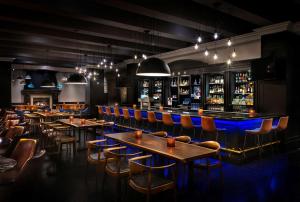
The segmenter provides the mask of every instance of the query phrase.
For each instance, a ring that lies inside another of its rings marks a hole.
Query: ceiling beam
[[[199,4],[207,6],[211,8],[232,16],[235,17],[239,18],[250,23],[255,24],[253,25],[263,26],[267,25],[272,24],[272,21],[269,20],[253,13],[249,12],[234,5],[222,0],[192,0],[195,2],[199,3]]]

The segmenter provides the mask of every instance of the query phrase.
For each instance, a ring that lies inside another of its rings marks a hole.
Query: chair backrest
[[[260,129],[260,133],[263,134],[269,133],[272,129],[272,125],[273,119],[271,118],[269,119],[263,119]]]
[[[156,117],[154,112],[152,111],[148,111],[147,114],[148,122],[151,123],[155,123],[156,121]]]
[[[31,159],[33,156],[35,152],[37,141],[33,139],[20,139],[12,153],[10,157],[17,161],[17,169],[21,169],[26,165],[27,161]]]
[[[189,136],[181,135],[183,136],[179,136],[175,137],[175,140],[178,141],[186,143],[190,143],[191,142],[191,138]]]
[[[172,117],[170,113],[162,113],[162,120],[163,124],[169,126],[173,126],[174,124],[173,119],[172,121]]]
[[[127,119],[125,120],[130,119],[130,116],[128,108],[123,108],[123,113],[124,119]]]
[[[140,121],[142,120],[142,115],[141,110],[134,110],[134,116],[135,120]]]
[[[202,116],[201,118],[201,122],[202,130],[209,133],[216,133],[217,131],[216,124],[215,126],[214,118],[212,117]]]
[[[106,107],[106,115],[110,116],[112,114],[111,109],[110,107]]]
[[[160,137],[164,137],[164,138],[168,136],[168,133],[165,131],[158,131],[150,134],[156,136]]]
[[[115,106],[114,109],[114,113],[115,117],[120,117],[120,111],[118,106]]]
[[[187,128],[189,129],[194,127],[190,116],[188,115],[181,115],[181,125],[183,128]]]
[[[278,124],[276,129],[280,131],[286,130],[288,126],[288,124],[289,116],[283,116],[285,117],[280,117]]]
[[[16,136],[22,135],[24,131],[24,127],[22,126],[17,126],[9,128],[5,136],[6,137],[12,139]]]
[[[103,109],[102,106],[98,106],[98,114],[103,115],[104,111],[103,113]]]
[[[197,145],[211,149],[215,150],[217,152],[219,151],[221,147],[219,143],[215,141],[207,141],[199,143]]]

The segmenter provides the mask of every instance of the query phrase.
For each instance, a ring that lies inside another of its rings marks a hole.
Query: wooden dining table
[[[171,147],[167,146],[167,138],[158,137],[153,135],[144,133],[140,139],[136,138],[134,132],[126,132],[122,133],[106,134],[105,137],[112,139],[123,144],[132,146],[147,152],[157,154],[174,160],[178,163],[184,163],[184,175],[185,173],[185,165],[188,165],[189,171],[188,183],[190,186],[193,178],[193,161],[199,159],[210,157],[216,154],[216,151],[208,148],[199,146],[192,144],[185,143],[177,141],[175,143],[175,147]]]

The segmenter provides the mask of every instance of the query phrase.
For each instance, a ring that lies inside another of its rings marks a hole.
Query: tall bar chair
[[[103,106],[98,106],[98,114],[100,119],[103,119],[104,117],[104,115]]]
[[[141,110],[134,110],[134,112],[135,126],[134,126],[136,129],[139,123],[139,128],[142,128],[142,124],[143,122]]]
[[[181,123],[174,122],[170,113],[165,113],[167,112],[163,113],[162,114],[162,121],[164,129],[165,130],[167,128],[172,128],[172,133],[174,136],[175,132],[175,128],[176,124],[177,126]]]
[[[157,120],[155,114],[155,112],[153,111],[147,111],[148,125],[148,129],[151,130],[151,124],[152,126],[156,125],[157,126],[153,128],[157,128],[154,130],[158,130],[158,125],[160,121],[161,123],[161,120]]]
[[[201,136],[207,135],[211,135],[215,136],[214,140],[218,141],[220,131],[221,132],[223,132],[227,130],[222,128],[217,128],[215,124],[214,118],[212,117],[205,116],[201,116],[201,125],[202,129]],[[226,141],[226,135],[225,137],[225,143]],[[210,137],[209,139],[211,139]]]
[[[274,133],[275,139],[277,142],[278,138],[278,133],[282,133],[286,132],[288,125],[289,116],[282,116],[284,117],[280,117],[280,118],[277,125],[276,126],[272,126],[272,130]]]
[[[131,125],[131,118],[128,108],[123,108],[123,122],[124,126],[126,123],[125,122],[127,121],[129,127],[131,127],[132,123]]]
[[[120,110],[118,106],[115,106],[114,109],[114,120],[116,123],[120,123],[121,115],[120,114]]]
[[[271,118],[269,119],[263,119],[262,123],[261,124],[260,128],[258,128],[251,130],[245,130],[244,142],[243,149],[243,155],[245,159],[246,157],[246,151],[247,137],[250,136],[254,136],[256,139],[256,144],[259,149],[259,155],[261,156],[263,149],[263,144],[262,139],[264,135],[268,135],[272,130],[272,125],[273,119]]]
[[[106,108],[106,116],[108,120],[108,121],[112,121],[113,119],[114,113],[112,113],[111,108],[112,107],[108,106]]]
[[[196,127],[198,126],[194,126],[191,118],[189,115],[181,115],[181,129],[180,134],[184,133],[183,132],[183,130],[193,130],[193,136],[195,139],[196,135]],[[197,127],[200,128],[200,125]]]

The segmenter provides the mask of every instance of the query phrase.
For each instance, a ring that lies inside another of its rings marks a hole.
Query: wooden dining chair
[[[98,140],[94,140],[88,141],[86,142],[87,148],[87,155],[86,174],[85,178],[87,182],[87,177],[88,173],[89,165],[93,165],[96,166],[96,176],[94,176],[96,179],[96,190],[98,187],[98,173],[104,171],[104,168],[106,159],[105,159],[103,150],[106,148],[116,147],[120,145],[118,144],[109,144],[107,140],[108,139],[102,139]]]
[[[158,166],[152,165],[152,161],[151,159],[152,155],[146,155],[144,156],[136,157],[129,159],[129,170],[130,168],[129,177],[129,186],[136,191],[141,193],[146,194],[147,198],[146,201],[149,202],[152,194],[156,194],[165,191],[173,189],[174,193],[173,197],[175,202],[177,200],[176,187],[176,172],[175,168],[176,164],[174,163],[167,165],[162,166]],[[169,177],[164,176],[163,173],[167,170],[171,170],[171,176]]]
[[[117,178],[117,197],[121,197],[121,180],[126,179],[128,178],[130,170],[129,171],[129,166],[128,159],[139,155],[143,153],[141,152],[129,153],[126,146],[119,146],[121,147],[116,147],[108,148],[104,149],[105,165],[105,170],[104,175],[102,181],[102,190],[103,192],[104,184],[106,179],[106,175],[108,175]]]

